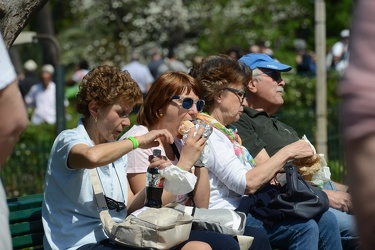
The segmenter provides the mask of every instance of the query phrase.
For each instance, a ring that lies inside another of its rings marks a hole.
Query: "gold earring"
[[[163,114],[161,110],[158,111],[158,112],[160,116],[163,116]]]
[[[94,119],[95,123],[97,123],[97,119],[99,118],[95,117]]]

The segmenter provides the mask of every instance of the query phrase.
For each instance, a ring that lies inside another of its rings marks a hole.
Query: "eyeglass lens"
[[[266,72],[262,72],[265,74],[269,75],[273,80],[277,81],[281,80],[281,76],[280,72],[276,71],[270,71]]]
[[[190,109],[194,104],[195,103],[193,99],[189,97],[186,97],[182,99],[178,96],[173,96],[172,99],[178,99],[182,101],[182,107],[185,109]],[[197,111],[199,112],[203,111],[204,106],[205,104],[204,100],[200,100],[200,99],[196,101],[196,103]]]
[[[239,97],[241,102],[242,102],[245,96],[245,92],[243,90],[233,89],[235,88],[231,88],[227,87],[229,88],[224,88],[229,91],[230,91],[235,94]]]

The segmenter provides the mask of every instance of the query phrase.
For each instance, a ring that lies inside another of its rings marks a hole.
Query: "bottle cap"
[[[161,150],[159,149],[154,149],[153,152],[153,156],[161,156]]]

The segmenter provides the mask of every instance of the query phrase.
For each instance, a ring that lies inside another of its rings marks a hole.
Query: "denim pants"
[[[356,228],[356,224],[354,216],[333,208],[329,208],[329,211],[333,213],[336,217],[338,222],[341,238],[342,244],[344,250],[350,250],[359,249],[359,241],[358,234]],[[331,181],[328,181],[324,187],[324,189],[337,191],[337,189]]]
[[[327,211],[321,215],[309,220],[305,220],[297,218],[286,218],[271,228],[267,228],[263,226],[263,222],[249,214],[248,213],[246,226],[255,227],[265,231],[269,237],[272,247],[281,249],[298,250],[304,249],[309,250],[321,249],[322,250],[329,250],[342,249],[339,230],[336,217],[331,212]]]

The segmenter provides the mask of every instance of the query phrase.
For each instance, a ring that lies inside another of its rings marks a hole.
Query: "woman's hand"
[[[180,159],[177,165],[181,168],[187,171],[189,171],[194,164],[198,159],[206,143],[207,138],[203,137],[202,136],[202,135],[204,131],[204,127],[200,127],[197,131],[196,128],[191,128],[188,133],[183,147],[180,154],[181,154]],[[194,135],[195,131],[197,133]]]
[[[160,144],[159,143],[156,139],[164,137],[167,142],[171,144],[173,143],[174,139],[172,135],[168,130],[164,129],[159,129],[161,130],[153,130],[141,136],[138,136],[134,137],[138,140],[139,146],[139,148],[146,149],[152,147],[156,147]]]
[[[173,165],[171,161],[168,160],[166,156],[153,156],[151,154],[149,158],[150,164],[149,166],[153,168],[156,167],[160,168],[158,169],[163,169],[169,166]]]

